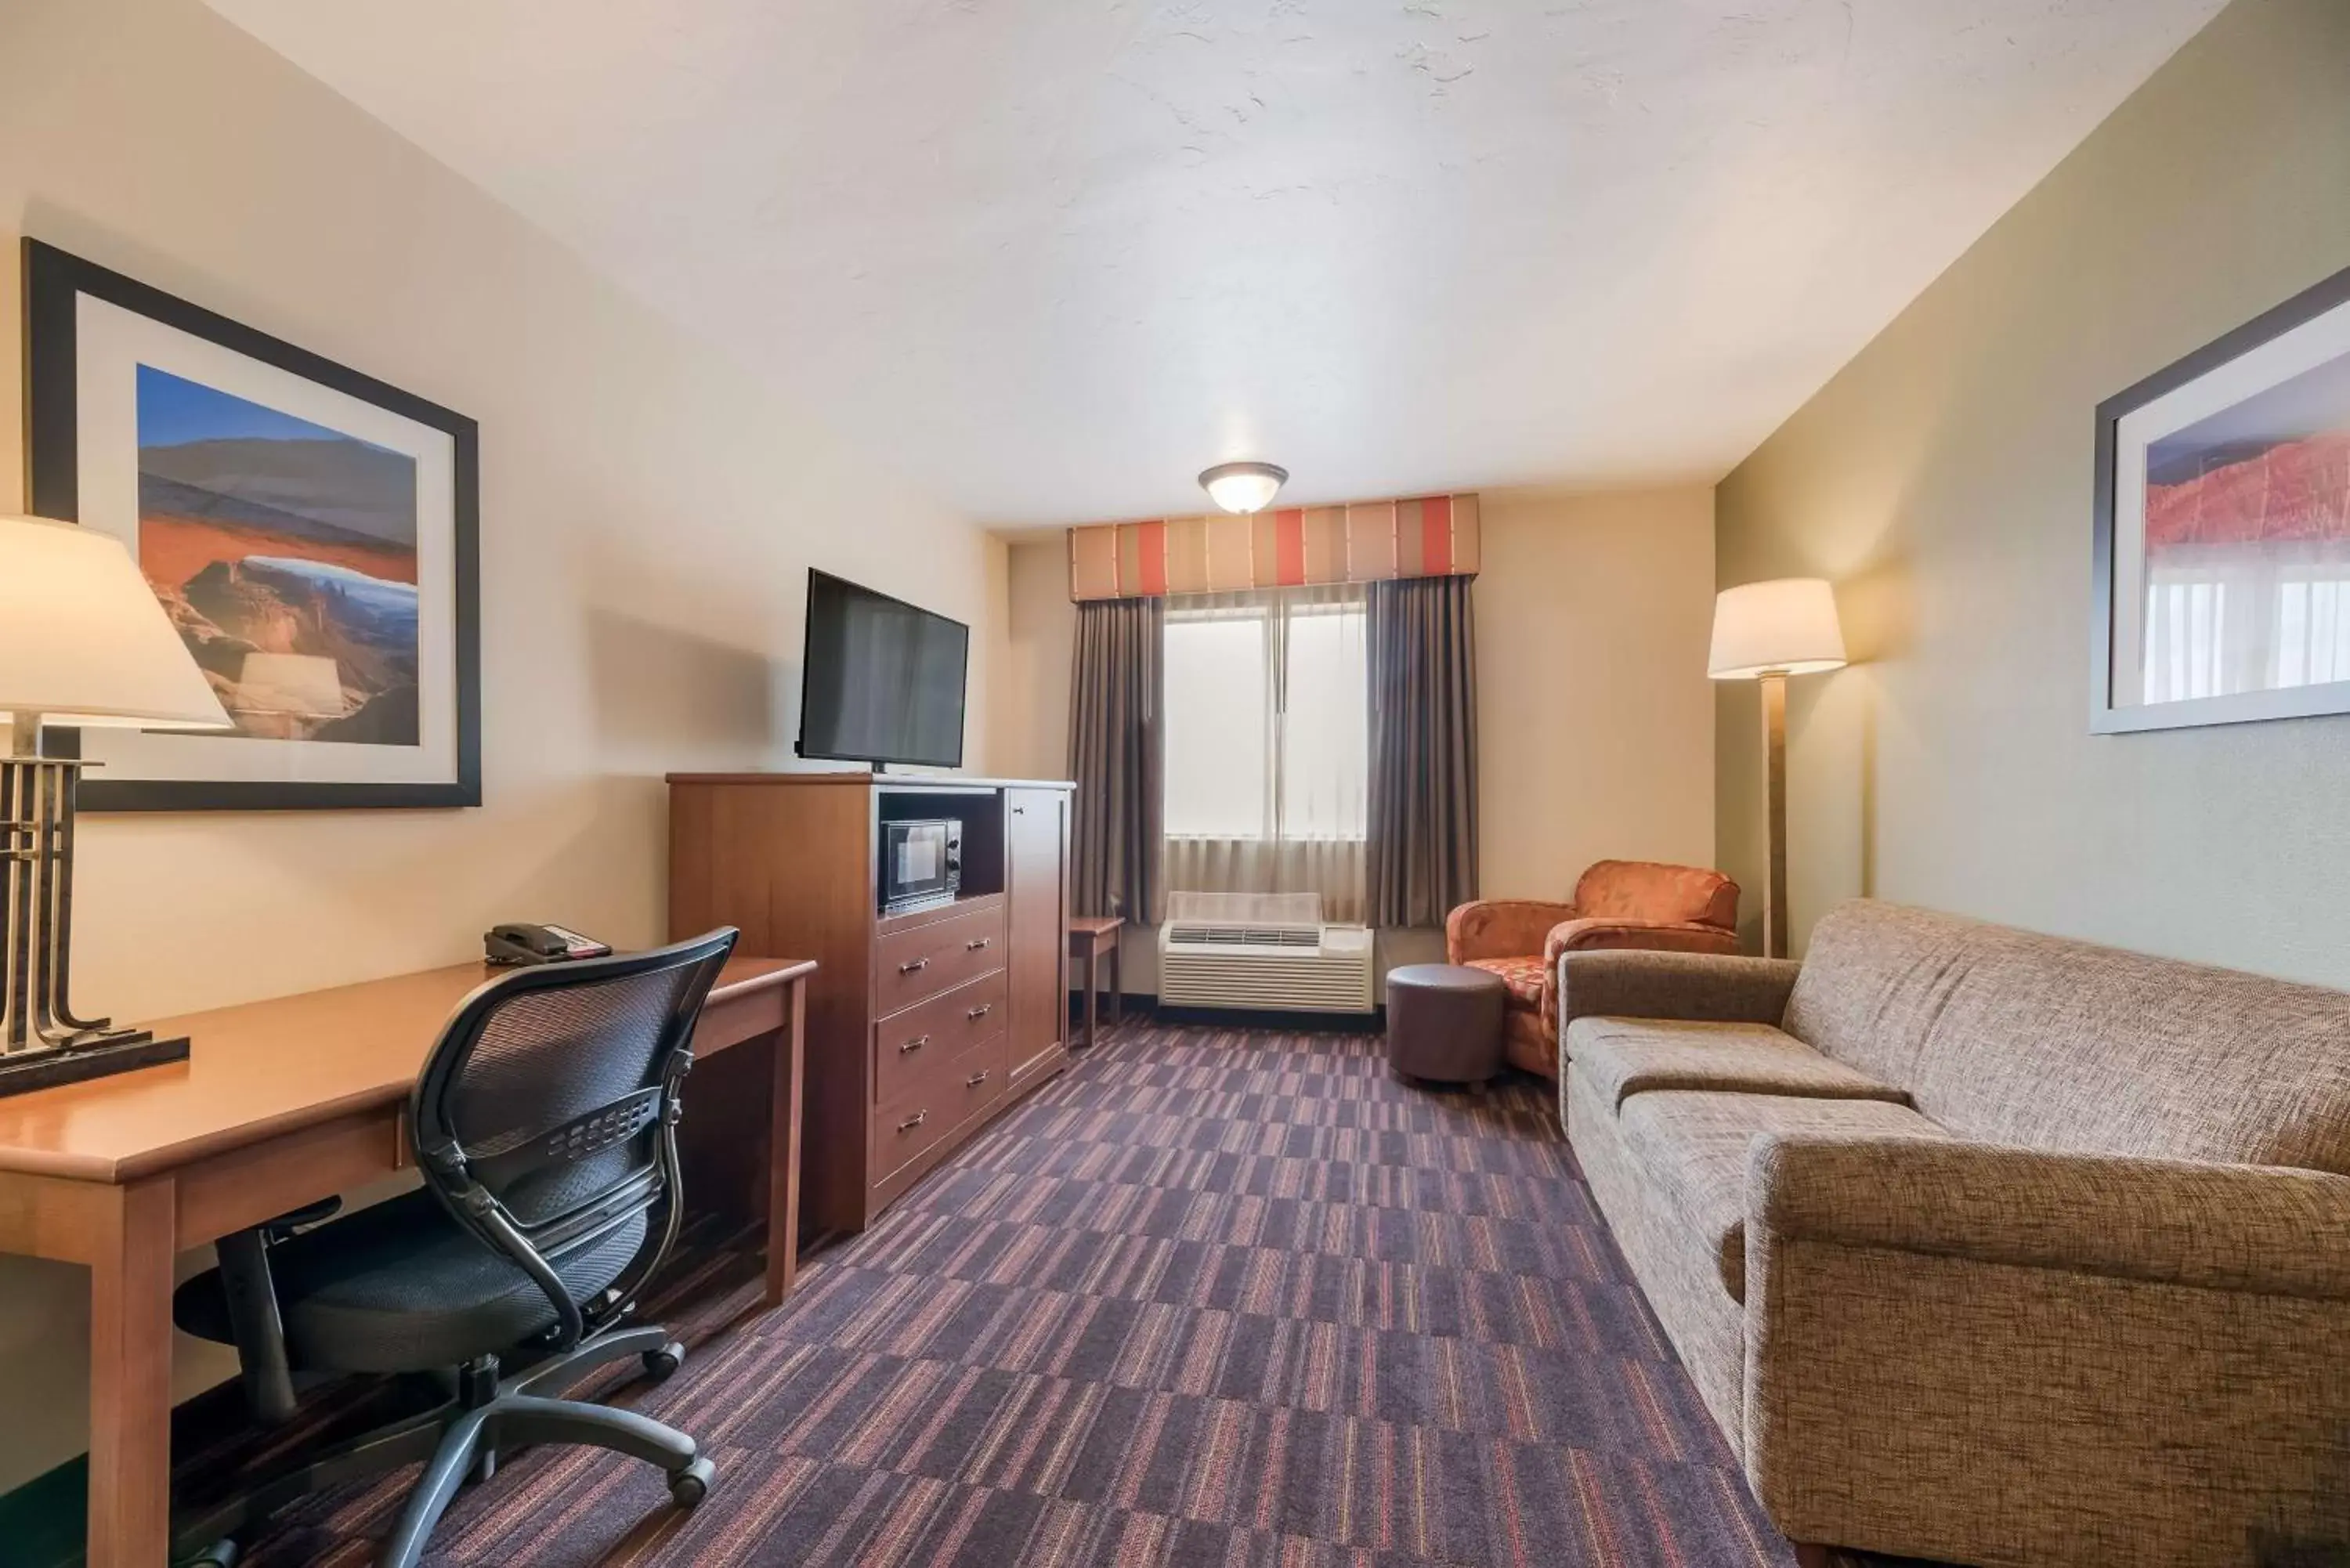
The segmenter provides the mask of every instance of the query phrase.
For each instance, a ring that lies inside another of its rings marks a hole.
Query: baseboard
[[[0,1496],[0,1542],[5,1542],[8,1568],[75,1568],[85,1560],[88,1475],[87,1457],[77,1457]]]
[[[1191,1027],[1275,1030],[1295,1033],[1366,1033],[1384,1031],[1384,1007],[1365,1014],[1159,1005],[1156,996],[1129,993],[1125,996],[1125,1016],[1130,1022],[1139,1019],[1157,1023]]]

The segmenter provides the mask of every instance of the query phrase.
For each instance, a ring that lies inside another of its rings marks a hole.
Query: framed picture
[[[25,242],[29,511],[112,533],[127,545],[234,722],[230,732],[57,731],[50,749],[101,764],[84,774],[78,803],[89,810],[288,809],[476,806],[480,797],[476,424],[472,420],[112,271],[30,239]]]
[[[2099,406],[2096,449],[2093,732],[2112,732],[2350,712],[2350,271],[2330,279]]]

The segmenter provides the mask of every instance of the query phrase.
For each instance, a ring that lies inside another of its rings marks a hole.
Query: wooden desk
[[[459,1001],[494,972],[478,962],[154,1022],[156,1032],[192,1037],[190,1061],[0,1099],[0,1251],[84,1263],[90,1269],[91,1335],[88,1568],[161,1568],[168,1551],[173,1255],[311,1201],[359,1188],[411,1166],[403,1108],[424,1057]],[[793,1282],[797,1220],[804,985],[813,962],[739,957],[729,962],[710,996],[693,1041],[698,1056],[772,1036],[771,1140],[788,1154],[769,1160],[767,1302],[779,1303]]]

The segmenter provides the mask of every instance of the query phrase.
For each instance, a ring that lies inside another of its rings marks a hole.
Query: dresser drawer
[[[987,908],[883,935],[877,941],[874,982],[874,1015],[883,1018],[1003,966],[1005,947],[1003,916],[1000,903]]]
[[[1005,973],[999,969],[957,988],[905,1009],[872,1026],[874,1102],[889,1103],[922,1082],[932,1066],[947,1061],[988,1037],[1005,1031]]]
[[[1006,1034],[1001,1033],[926,1069],[905,1092],[874,1110],[869,1145],[868,1179],[876,1183],[935,1147],[966,1120],[992,1106],[1005,1092],[1009,1050]]]

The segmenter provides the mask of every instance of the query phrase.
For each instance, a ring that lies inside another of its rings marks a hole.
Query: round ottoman
[[[1503,1031],[1506,990],[1500,977],[1484,970],[1448,964],[1416,964],[1396,968],[1388,974],[1387,1011],[1388,1051],[1391,1069],[1406,1077],[1446,1083],[1477,1083],[1493,1077],[1503,1066]]]

